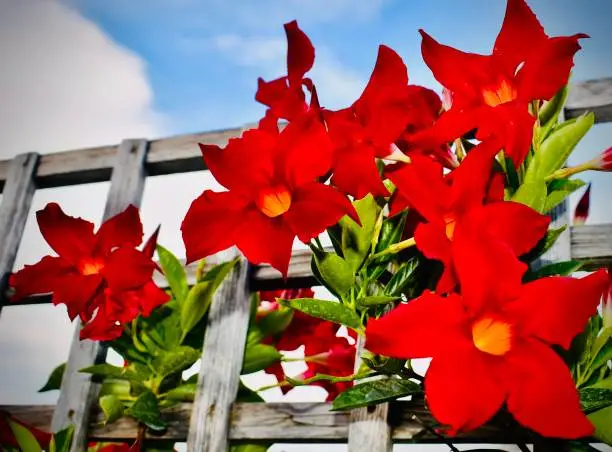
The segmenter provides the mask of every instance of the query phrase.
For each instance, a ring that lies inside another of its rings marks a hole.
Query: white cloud
[[[34,150],[43,152],[118,142],[123,138],[143,136],[148,137],[163,134],[162,117],[153,110],[153,92],[147,77],[145,64],[138,56],[114,42],[94,23],[68,7],[55,1],[27,0],[6,0],[0,5],[0,60],[3,66],[0,75],[0,156],[4,158],[17,153]]]

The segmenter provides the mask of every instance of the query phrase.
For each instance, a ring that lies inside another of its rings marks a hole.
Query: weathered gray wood
[[[572,227],[570,236],[571,242],[571,259],[586,260],[591,262],[590,268],[597,268],[612,263],[612,224],[597,224],[593,225],[585,225],[577,227]]]
[[[90,375],[81,373],[79,369],[104,361],[106,354],[106,347],[100,342],[88,340],[81,341],[79,336],[81,327],[81,323],[77,320],[66,368],[62,381],[59,399],[53,416],[52,425],[53,432],[59,430],[71,423],[75,424],[74,439],[70,452],[83,452],[87,450],[88,422],[88,417],[99,390],[99,385],[93,382]],[[112,177],[103,219],[106,220],[124,210],[131,204],[138,206],[141,202],[146,174],[144,168],[144,163],[149,143],[145,140],[124,140],[119,147],[115,160]]]
[[[326,403],[236,403],[231,412],[229,432],[230,442],[273,442],[314,443],[347,442],[349,435],[350,412],[330,412],[330,405]],[[404,402],[397,402],[390,405],[393,443],[441,443],[444,442],[421,424],[434,426],[435,422],[430,413],[423,409],[422,403]],[[112,424],[103,427],[103,415],[95,408],[90,419],[90,440],[105,441],[132,440],[136,437],[138,425],[135,420],[129,417],[124,417]],[[163,411],[162,415],[169,425],[167,430],[161,434],[148,432],[147,438],[151,440],[184,442],[188,436],[189,420],[193,405],[188,402]],[[515,433],[493,425],[489,425],[454,438],[453,443],[514,443],[517,439]],[[0,410],[6,410],[22,420],[44,430],[48,429],[53,406],[0,406]],[[413,419],[414,413],[418,416],[420,423]],[[199,450],[187,448],[190,452]],[[364,447],[361,451],[370,451]]]
[[[595,121],[598,123],[608,122],[612,121],[612,78],[604,78],[572,84],[570,88],[567,101],[565,107],[565,119],[571,119],[591,110],[595,115]]]
[[[34,178],[39,156],[35,153],[18,154],[9,164],[9,173],[0,209],[0,313],[6,300],[5,294],[8,287],[8,276],[13,268],[36,187],[34,182]]]
[[[555,262],[566,261],[571,258],[571,245],[569,221],[569,201],[566,199],[551,210],[548,214],[551,218],[550,229],[555,229],[566,226],[565,230],[558,238],[554,245],[537,260],[532,266],[537,269],[542,266],[550,264]]]
[[[242,257],[229,277],[224,281],[214,296],[210,311],[205,337],[197,389],[191,416],[187,445],[188,451],[201,452],[224,452],[229,450],[230,412],[237,395],[250,313],[250,302],[248,282],[249,278],[249,264]],[[228,254],[234,256],[238,255],[237,250],[231,249]]]
[[[110,145],[91,148],[79,149],[41,155],[36,177],[36,181],[39,188],[45,188],[106,181],[110,180],[118,145]],[[229,138],[239,136],[244,128],[233,128],[225,130],[175,136],[151,141],[147,155],[145,167],[150,175],[158,175],[197,171],[206,169],[197,143],[225,145]],[[10,160],[0,161],[0,191],[4,185],[9,173]]]
[[[350,420],[348,434],[348,452],[355,452],[368,451],[371,452],[392,452],[391,428],[388,421],[389,409],[389,403],[384,403],[373,406],[354,409],[350,411]],[[364,347],[364,340],[363,336],[359,336],[357,342],[357,354],[354,368],[356,372],[361,366],[361,361],[360,357]]]

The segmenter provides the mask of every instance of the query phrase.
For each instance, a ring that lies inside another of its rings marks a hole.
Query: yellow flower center
[[[455,229],[456,225],[456,218],[453,216],[446,216],[444,217],[445,223],[445,232],[448,239],[452,241],[453,239]]]
[[[104,267],[104,263],[102,260],[94,259],[84,260],[80,262],[79,269],[81,274],[86,276],[100,273],[100,272]]]
[[[492,89],[484,89],[483,94],[484,101],[488,106],[494,107],[515,100],[517,96],[517,92],[515,88],[508,82],[506,80],[502,80],[500,84],[496,87]]]
[[[501,356],[507,353],[511,347],[512,334],[511,327],[508,323],[490,316],[485,316],[474,322],[472,326],[472,336],[474,344],[480,351],[497,356]]]
[[[280,185],[263,189],[259,193],[256,202],[257,207],[268,217],[273,218],[281,215],[288,211],[291,205],[291,195],[289,191],[286,187]]]

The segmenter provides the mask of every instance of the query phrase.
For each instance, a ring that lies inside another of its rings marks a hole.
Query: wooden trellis
[[[327,403],[235,403],[249,318],[249,291],[287,287],[306,287],[315,283],[310,267],[310,251],[297,251],[293,254],[287,282],[281,279],[279,273],[268,266],[252,267],[243,259],[214,296],[205,335],[201,371],[194,403],[180,404],[163,414],[170,426],[163,435],[148,437],[161,441],[187,441],[189,451],[224,452],[233,442],[348,442],[350,451],[390,452],[393,442],[441,442],[411,416],[416,412],[422,421],[429,416],[410,402],[387,404],[345,412],[331,412]],[[44,155],[33,153],[21,154],[9,161],[0,161],[0,187],[4,196],[0,207],[0,265],[2,304],[7,305],[5,298],[7,276],[12,270],[35,189],[107,181],[111,182],[103,218],[117,214],[131,204],[140,205],[146,177],[205,170],[197,142],[224,145],[230,137],[239,136],[243,128],[220,131],[151,140],[124,140],[120,145],[76,150]],[[72,452],[85,452],[87,440],[123,440],[136,438],[137,423],[127,417],[107,426],[101,427],[99,410],[94,406],[99,385],[93,382],[90,375],[78,373],[78,369],[103,361],[107,350],[97,342],[79,341],[77,324],[57,406],[0,406],[25,421],[39,428],[57,430],[72,422],[76,426]],[[594,266],[612,262],[612,224],[570,227],[544,258],[552,261],[569,259],[588,260]],[[564,113],[566,118],[574,117],[585,111],[594,111],[597,122],[612,122],[612,79],[601,79],[573,85]],[[510,433],[486,427],[458,438],[462,442],[511,443],[516,438]],[[567,201],[551,212],[555,226],[568,223]],[[49,303],[50,296],[33,296],[18,304]]]

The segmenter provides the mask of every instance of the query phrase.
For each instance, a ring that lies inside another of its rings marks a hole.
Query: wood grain
[[[229,450],[230,413],[237,395],[248,327],[250,310],[250,300],[248,282],[249,264],[242,256],[239,262],[214,295],[206,330],[200,370],[187,442],[187,449],[191,451],[214,452],[225,452]],[[239,253],[233,248],[230,252],[235,256]]]
[[[36,189],[34,178],[39,156],[35,153],[28,153],[16,156],[9,165],[9,173],[0,208],[0,314],[3,306],[7,301],[6,292],[8,286],[8,276],[12,271],[30,209],[31,203]]]
[[[612,78],[603,78],[601,79],[591,80],[571,85],[565,107],[564,115],[566,119],[573,118],[590,111],[595,114],[595,123],[612,122]]]
[[[75,426],[74,439],[70,452],[85,452],[87,448],[87,441],[89,422],[89,414],[99,392],[99,384],[93,382],[90,375],[78,372],[82,368],[105,361],[107,349],[104,344],[96,341],[86,340],[81,341],[79,336],[82,324],[77,320],[65,372],[62,381],[59,399],[52,420],[52,430],[57,431],[64,428],[72,422]],[[106,220],[126,209],[130,204],[139,205],[142,197],[146,175],[144,168],[144,163],[148,147],[147,140],[124,140],[119,147],[116,157],[103,219]]]

